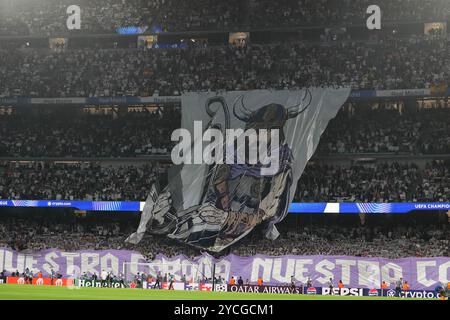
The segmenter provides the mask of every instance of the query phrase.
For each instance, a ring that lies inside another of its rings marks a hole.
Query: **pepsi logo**
[[[311,295],[315,294],[313,295],[317,294],[317,292],[316,288],[312,287],[309,287],[307,290],[307,294],[311,294]]]
[[[374,289],[370,289],[372,290],[369,290],[369,296],[378,296],[379,294],[378,295],[378,290]]]

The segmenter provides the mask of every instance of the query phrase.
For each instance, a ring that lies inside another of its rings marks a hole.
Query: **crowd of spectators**
[[[333,154],[376,153],[417,154],[450,154],[450,109],[444,108],[408,110],[401,112],[395,109],[390,110],[383,108],[376,109],[355,107],[353,111],[341,111],[335,118],[331,120],[321,138],[317,153],[322,155]]]
[[[111,115],[74,114],[61,112],[33,114],[16,114],[0,116],[0,157],[110,157],[135,157],[149,155],[169,155],[174,144],[170,138],[173,131],[181,125],[181,114],[178,109],[169,107],[150,112],[146,111],[130,112],[118,117]]]
[[[100,0],[94,1],[80,0],[76,3],[81,9],[81,32],[95,33],[99,34],[116,32],[117,28],[130,27],[138,27],[150,32],[173,32],[197,30],[235,30],[241,28],[248,29],[266,27],[288,27],[337,24],[342,25],[356,24],[363,25],[368,16],[366,12],[369,5],[379,5],[384,21],[434,21],[439,20],[446,21],[450,16],[450,6],[446,0],[378,0],[374,1],[364,0],[285,0],[279,1],[229,0],[225,1],[215,0]],[[68,17],[67,8],[75,3],[70,0],[0,0],[0,34],[13,35],[60,35],[68,32],[66,21]]]
[[[308,165],[298,183],[295,199],[302,202],[331,202],[335,201],[356,202],[416,202],[439,201],[443,202],[450,201],[450,161],[435,161],[426,164],[422,169],[413,163],[400,163],[394,162],[363,164],[365,163],[356,163],[350,166],[343,166],[324,163],[316,163]]]
[[[210,46],[162,49],[75,49],[62,52],[50,52],[46,50],[24,49],[0,49],[0,97],[22,96],[41,97],[80,97],[178,95],[187,91],[247,90],[254,89],[280,89],[329,86],[340,87],[344,86],[356,89],[402,89],[427,88],[444,83],[450,83],[450,61],[448,54],[449,39],[429,39],[422,36],[406,39],[385,40],[375,45],[357,42],[344,42],[325,45],[298,43],[285,43],[265,45],[251,44],[244,47],[229,46]]]
[[[250,238],[232,252],[239,255],[254,255],[260,253],[271,255],[284,255],[288,254],[299,255],[345,255],[365,257],[382,257],[392,259],[408,257],[429,257],[450,256],[450,245],[449,226],[433,227],[421,225],[410,227],[369,227],[315,226],[309,226],[297,232],[292,231],[282,235],[275,241],[261,238],[257,242]]]
[[[68,7],[75,4],[80,7],[81,29],[74,32],[101,34],[114,33],[120,28],[135,27],[152,33],[211,29],[213,30],[222,29],[227,30],[240,25],[243,12],[241,2],[236,0],[221,1],[217,0],[192,0],[188,1],[166,0],[98,0],[94,1],[80,0],[75,3],[70,0],[0,0],[0,35],[41,35],[48,36],[65,34],[71,31],[67,27],[67,22],[69,15],[66,11]]]
[[[58,248],[65,251],[89,249],[92,250],[97,250],[111,246],[117,249],[121,249],[119,242],[124,246],[123,239],[124,235],[131,230],[129,223],[122,222],[118,223],[105,219],[101,221],[93,221],[80,218],[76,219],[60,218],[53,216],[49,218],[21,217],[23,218],[10,217],[4,220],[0,227],[1,240],[0,247],[10,247],[16,250],[24,251],[22,250],[36,251],[48,248]]]
[[[449,39],[412,37],[408,39],[383,40],[376,44],[353,41],[316,44],[294,43],[236,46],[194,46],[182,49],[72,49],[54,51],[25,48],[0,50],[0,97],[81,97],[177,95],[187,91],[202,91],[301,88],[307,86],[351,87],[355,89],[399,89],[428,88],[436,84],[450,84]],[[363,24],[368,4],[380,4],[384,19],[419,21],[450,18],[450,6],[448,0],[381,0],[377,1],[325,0],[240,1],[198,0],[189,1],[167,0],[80,0],[82,23],[80,32],[111,33],[122,27],[139,27],[152,33],[191,30],[200,30],[328,25]],[[172,131],[180,126],[180,111],[173,107],[152,112],[128,113],[119,117],[64,114],[16,115],[0,116],[0,157],[135,157],[149,155],[167,155],[174,144],[169,139]],[[145,200],[151,185],[156,182],[163,184],[167,176],[167,166],[162,164],[128,165],[110,165],[94,162],[76,162],[68,160],[56,162],[0,162],[0,199],[109,200]],[[450,201],[450,162],[434,161],[422,166],[395,162],[336,165],[315,161],[307,167],[298,184],[295,201],[395,202],[400,201]],[[311,225],[284,233],[275,241],[250,237],[231,248],[229,252],[242,255],[261,254],[321,254],[395,258],[411,256],[448,256],[450,244],[448,224],[436,226],[327,226]],[[374,153],[440,154],[450,153],[448,108],[403,112],[396,110],[362,110],[356,108],[354,112],[341,112],[324,133],[317,154]],[[105,219],[89,223],[80,219],[65,221],[52,218],[3,218],[0,227],[0,247],[31,251],[55,247],[67,251],[89,249],[135,249],[151,259],[157,254],[195,256],[199,252],[162,237],[147,235],[139,245],[125,244],[124,239],[137,228],[137,217],[125,222],[109,222]],[[67,7],[72,4],[70,0],[0,0],[0,35],[60,35],[66,33]]]
[[[244,256],[257,254],[278,255],[290,254],[299,255],[349,255],[367,257],[401,258],[410,256],[423,257],[449,256],[450,247],[449,226],[446,222],[434,224],[426,223],[393,223],[387,224],[383,222],[384,217],[380,217],[378,222],[368,225],[354,224],[346,225],[339,222],[322,225],[320,223],[289,226],[285,224],[279,238],[275,241],[264,239],[262,235],[255,232],[223,253],[231,253]],[[135,231],[138,219],[128,218],[117,221],[110,221],[106,218],[97,219],[75,218],[68,219],[48,218],[32,218],[20,219],[8,216],[0,226],[0,247],[9,247],[17,250],[32,251],[55,248],[65,251],[88,250],[126,249],[140,251],[147,259],[152,259],[159,253],[171,256],[182,254],[191,257],[201,254],[198,250],[178,243],[165,237],[146,234],[142,241],[136,245],[125,243],[126,236]]]
[[[261,1],[253,1],[252,14],[249,15],[252,26],[267,27],[279,26],[286,27],[320,25],[350,25],[355,24],[364,26],[369,14],[365,13],[370,5],[376,5],[380,6],[383,21],[427,21],[435,19],[446,21],[450,15],[450,6],[448,2],[444,0],[377,0],[373,1],[367,0],[288,0],[276,1],[265,0]]]
[[[106,166],[99,163],[43,163],[39,162],[19,163],[12,164],[8,162],[4,167],[0,166],[0,198],[13,200],[26,199],[82,200],[99,201],[109,201],[130,200],[141,201],[147,198],[148,192],[153,183],[162,183],[166,178],[166,168],[162,165],[155,165],[147,164],[140,166],[130,165],[112,166]]]
[[[22,251],[37,251],[52,248],[56,248],[65,251],[90,250],[109,250],[113,249],[122,250],[136,250],[144,254],[147,258],[152,259],[160,252],[170,256],[181,254],[193,257],[199,252],[163,237],[147,235],[138,245],[126,244],[125,239],[134,232],[140,216],[136,215],[114,221],[111,221],[106,217],[92,219],[80,217],[64,218],[52,217],[10,217],[3,219],[0,229],[0,247],[7,247]]]
[[[115,118],[111,115],[69,114],[58,112],[31,115],[20,113],[0,116],[0,157],[84,157],[88,158],[97,157],[139,157],[155,155],[169,156],[175,143],[170,140],[173,130],[181,126],[181,113],[179,109],[168,107],[151,112],[130,112]],[[351,112],[345,106],[330,123],[321,138],[316,155],[323,156],[341,154],[380,153],[416,155],[423,154],[450,154],[450,108],[437,108],[410,110],[403,113],[397,110],[365,108],[357,105]]]
[[[4,162],[0,169],[0,199],[24,200],[22,199],[88,200],[97,201],[104,200],[116,201],[125,200],[142,201],[146,199],[152,183],[158,183],[161,188],[167,184],[167,169],[169,165],[160,163],[141,165],[134,164],[115,166],[92,162],[86,163],[31,162],[21,163]],[[369,163],[357,163],[350,165],[336,165],[318,162],[308,165],[298,183],[294,200],[301,202],[387,202],[426,201],[450,201],[450,163],[446,161],[428,162],[423,169],[413,163],[409,164],[393,162]]]

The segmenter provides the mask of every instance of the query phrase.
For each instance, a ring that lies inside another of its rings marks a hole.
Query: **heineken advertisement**
[[[400,277],[409,282],[410,290],[429,290],[434,291],[436,287],[450,281],[450,257],[440,257],[391,259],[345,256],[300,256],[292,255],[278,256],[258,255],[245,257],[230,255],[217,259],[206,253],[191,259],[183,255],[168,257],[159,254],[149,263],[139,252],[124,250],[114,250],[65,252],[53,249],[29,253],[19,252],[10,249],[0,248],[0,268],[10,273],[18,270],[22,272],[28,267],[36,273],[40,270],[45,278],[53,271],[61,273],[64,278],[80,278],[83,273],[100,275],[102,269],[111,272],[117,276],[122,273],[124,279],[131,280],[138,272],[155,277],[158,272],[173,274],[178,283],[183,276],[191,283],[200,283],[202,278],[221,277],[227,284],[232,276],[237,280],[240,276],[245,283],[255,284],[260,276],[264,285],[283,286],[291,283],[291,276],[298,286],[305,284],[310,277],[314,287],[326,287],[331,277],[336,285],[340,279],[346,288],[356,288],[379,289],[382,281],[388,282],[390,290],[394,288],[394,284]]]
[[[126,287],[123,281],[112,280],[112,281],[91,280],[82,279],[78,279],[76,280],[75,281],[75,286],[82,287],[99,287],[120,288],[124,288]]]

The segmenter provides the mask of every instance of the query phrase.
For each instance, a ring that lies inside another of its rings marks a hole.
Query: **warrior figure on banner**
[[[292,174],[293,156],[291,149],[285,141],[284,127],[287,121],[296,117],[302,113],[310,106],[312,98],[311,92],[305,89],[298,104],[288,107],[275,103],[267,104],[252,111],[245,106],[243,94],[234,101],[232,109],[234,117],[245,124],[245,130],[254,129],[257,133],[262,129],[266,130],[267,145],[272,144],[270,131],[274,130],[278,132],[277,148],[270,151],[277,153],[279,164],[276,170],[270,174],[261,174],[261,170],[266,166],[263,161],[252,164],[247,161],[241,162],[213,164],[209,166],[203,185],[203,193],[199,204],[178,212],[172,205],[171,191],[167,188],[157,196],[156,188],[152,187],[149,197],[146,203],[139,230],[126,240],[133,243],[138,243],[148,224],[150,233],[168,235],[169,238],[175,239],[193,246],[218,252],[245,236],[258,224],[265,223],[265,233],[267,238],[276,239],[279,234],[274,225],[284,219],[287,213],[290,199],[290,189],[293,182]],[[211,119],[207,127],[223,128],[228,129],[230,121],[229,109],[223,96],[207,99],[206,110]],[[225,125],[212,123],[216,113],[209,107],[214,103],[220,103],[225,115]],[[233,145],[232,148],[245,148],[245,146]],[[230,147],[223,145],[224,149]]]

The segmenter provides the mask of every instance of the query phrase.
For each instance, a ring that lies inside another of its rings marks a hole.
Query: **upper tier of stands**
[[[274,1],[270,0],[151,0],[80,0],[76,2],[69,0],[0,0],[0,35],[57,35],[67,32],[66,22],[68,15],[66,11],[69,6],[75,4],[80,6],[82,19],[81,32],[92,34],[111,33],[122,27],[143,27],[152,32],[167,32],[209,30],[229,30],[327,25],[365,25],[367,6],[375,4],[381,7],[383,20],[388,21],[447,21],[450,16],[450,3],[446,0],[295,0]]]

